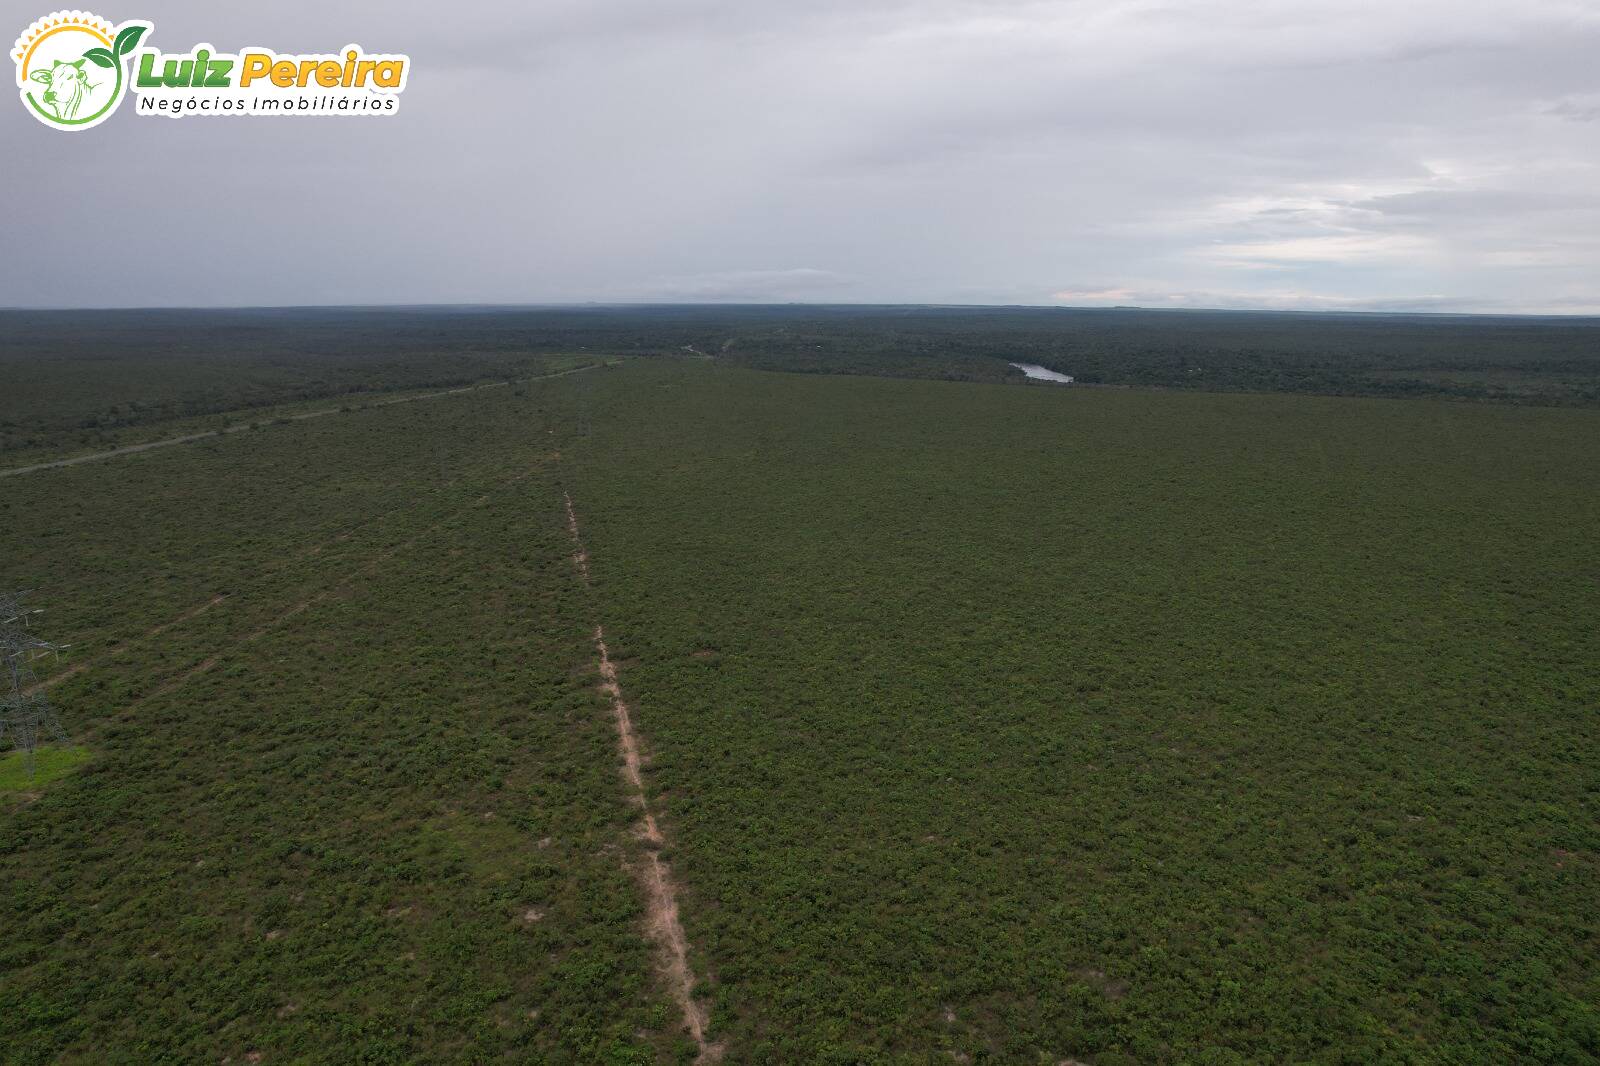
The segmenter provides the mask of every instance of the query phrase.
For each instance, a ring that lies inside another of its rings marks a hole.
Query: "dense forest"
[[[0,311],[0,451],[31,452],[90,449],[123,442],[140,426],[314,400],[514,378],[607,355],[688,355],[764,370],[988,381],[1024,381],[1010,362],[1032,362],[1073,376],[1081,385],[1439,398],[1559,406],[1600,406],[1600,319],[1014,308],[795,306],[630,306],[50,312]]]

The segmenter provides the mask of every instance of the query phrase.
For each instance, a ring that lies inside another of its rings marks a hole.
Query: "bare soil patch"
[[[715,1062],[723,1053],[722,1045],[708,1043],[705,1033],[708,1023],[705,1007],[694,998],[696,979],[689,960],[690,950],[679,915],[679,890],[660,852],[667,842],[651,808],[642,776],[642,746],[621,688],[618,672],[606,644],[603,626],[595,626],[594,641],[602,689],[611,701],[625,777],[631,798],[640,811],[638,834],[644,846],[632,868],[645,893],[648,932],[657,947],[662,974],[684,1016],[684,1025],[697,1046],[699,1062]],[[570,494],[564,496],[568,530],[573,542],[573,561],[585,583],[589,581],[589,565]]]

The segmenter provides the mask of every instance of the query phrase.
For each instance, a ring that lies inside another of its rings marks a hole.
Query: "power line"
[[[30,777],[34,771],[34,754],[41,740],[65,744],[67,740],[43,687],[34,673],[31,663],[47,655],[58,655],[64,647],[33,636],[29,626],[42,609],[25,607],[26,593],[0,594],[0,653],[10,686],[0,705],[0,741],[9,738],[12,746],[24,753]]]

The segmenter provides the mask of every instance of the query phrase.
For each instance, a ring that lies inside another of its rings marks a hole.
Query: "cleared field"
[[[243,1061],[682,1061],[696,1054],[648,940],[632,805],[593,643],[599,623],[644,750],[642,787],[663,830],[711,1038],[732,1062],[1590,1062],[1599,1054],[1600,726],[1599,416],[1589,411],[1330,398],[1074,390],[759,373],[695,360],[653,360],[542,383],[310,421],[19,478],[0,518],[8,582],[41,589],[53,638],[78,644],[54,695],[89,762],[29,796],[0,794],[0,1044],[15,1061]],[[563,495],[581,517],[588,578],[573,565]]]

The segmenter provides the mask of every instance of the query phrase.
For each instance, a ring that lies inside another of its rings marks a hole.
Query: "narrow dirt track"
[[[233,643],[230,651],[258,641],[279,626],[333,595],[348,589],[386,562],[445,525],[457,512],[451,512],[408,540],[380,551],[339,581],[295,603],[258,628]],[[136,701],[123,711],[127,714],[151,699],[173,692],[190,679],[217,666],[221,658],[211,657],[183,671],[174,678]],[[219,595],[145,632],[142,638],[149,638],[229,600],[227,593]],[[42,682],[29,691],[50,687],[104,661],[106,655],[74,666]],[[534,472],[529,470],[505,480],[505,487],[522,481]],[[342,540],[350,536],[348,531],[333,539]]]
[[[648,930],[658,949],[663,974],[683,1014],[684,1024],[698,1048],[697,1063],[717,1062],[724,1050],[720,1044],[708,1043],[705,1032],[708,1023],[705,1009],[694,997],[696,978],[689,960],[689,945],[679,917],[678,890],[670,869],[659,853],[668,843],[653,814],[642,777],[641,744],[621,688],[618,673],[609,653],[602,625],[596,625],[594,634],[597,662],[604,691],[611,701],[625,777],[641,816],[638,833],[645,845],[635,872],[645,892]],[[590,581],[590,568],[570,494],[564,494],[568,530],[573,543],[573,561],[586,586]]]
[[[228,601],[230,594],[218,594],[170,619],[147,630],[132,641],[147,640],[196,617]],[[49,677],[28,689],[25,694],[51,688],[107,660],[117,650],[122,650],[120,646],[111,652],[76,664]],[[346,541],[357,531],[382,519],[381,515],[363,521],[324,542],[287,557],[284,562],[302,559],[318,555],[331,545]],[[389,549],[379,554],[374,561],[383,562],[416,540],[412,540],[397,548]],[[309,606],[311,602],[305,602],[278,620],[285,620]],[[531,470],[507,480],[507,485],[516,483],[531,475]],[[434,523],[423,535],[438,528],[441,523]],[[552,453],[549,459],[559,459],[559,453]],[[262,634],[258,632],[245,640],[252,640]],[[484,496],[477,503],[482,503],[491,497]],[[370,561],[362,571],[371,570]]]
[[[490,382],[372,402],[346,412],[344,407],[326,408],[284,416],[260,416],[271,420],[264,423],[259,421],[236,423],[217,430],[194,433],[111,449],[106,451],[7,469],[0,469],[0,478],[16,476],[114,458],[240,432],[279,421],[298,422],[356,411],[380,408],[466,394],[484,390],[561,377],[616,364],[612,363],[595,363],[566,370],[524,378]]]
[[[222,603],[227,599],[226,594],[219,594],[167,621],[150,628],[135,640],[149,639]],[[77,663],[37,683],[24,691],[24,695],[39,691],[48,690],[104,661],[110,655],[102,655],[85,661]]]
[[[184,612],[175,618],[151,628],[144,633],[141,639],[149,639],[173,627],[191,619],[225,602],[228,597],[224,594],[218,594],[201,604]]]

